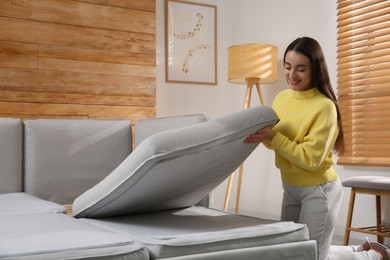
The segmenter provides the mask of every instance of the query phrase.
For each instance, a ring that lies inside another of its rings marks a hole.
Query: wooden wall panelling
[[[150,66],[154,67],[156,58],[154,53],[150,54],[146,53],[126,53],[120,52],[99,50],[83,49],[76,48],[51,45],[39,45],[39,53],[40,57],[46,57],[76,60],[92,61],[113,63],[126,64],[134,64]]]
[[[154,109],[152,108],[125,106],[101,106],[97,105],[93,106],[83,105],[73,105],[65,106],[62,104],[36,103],[19,103],[15,106],[13,102],[0,102],[0,109],[2,115],[12,116],[17,115],[21,117],[26,117],[23,115],[35,115],[34,117],[56,117],[61,117],[62,114],[66,117],[73,117],[71,116],[90,118],[118,118],[131,119],[132,122],[135,122],[142,118],[154,116]]]
[[[0,8],[0,115],[12,116],[57,117],[91,117],[128,118],[135,120],[145,117],[155,117],[156,88],[155,73],[155,0],[131,1],[83,1],[61,0],[1,0]]]
[[[87,0],[77,0],[80,2],[85,2],[94,3],[113,6],[124,7],[132,9],[137,9],[147,11],[155,12],[155,0],[140,0],[142,1],[136,0]]]
[[[0,66],[6,67],[17,68],[26,68],[37,69],[37,45],[35,44],[18,43],[12,42],[0,41]]]
[[[155,48],[155,35],[111,30],[60,24],[37,21],[22,20],[14,18],[0,17],[0,40],[19,42],[35,43],[39,44],[54,45],[79,48],[81,52],[83,49],[98,50],[103,50],[116,52],[133,53],[139,53],[154,54]]]
[[[155,34],[155,12],[136,10],[120,7],[115,7],[107,5],[93,4],[68,0],[25,0],[21,1],[9,0],[2,0],[0,3],[0,16],[54,23],[81,26],[95,28],[103,28],[113,30]]]

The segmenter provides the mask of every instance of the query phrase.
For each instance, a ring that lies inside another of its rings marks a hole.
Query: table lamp
[[[235,45],[228,48],[228,81],[232,83],[243,84],[247,86],[244,103],[244,109],[249,108],[250,104],[252,89],[254,85],[256,86],[261,105],[264,105],[263,97],[260,84],[261,83],[267,84],[276,82],[278,69],[278,50],[275,46],[267,44],[238,44],[240,45]],[[243,163],[239,168],[239,174],[237,188],[236,207],[234,212],[238,213],[239,204],[241,189],[243,167]],[[234,177],[234,173],[232,173],[229,178],[227,190],[224,205],[224,211],[226,211],[228,206]]]

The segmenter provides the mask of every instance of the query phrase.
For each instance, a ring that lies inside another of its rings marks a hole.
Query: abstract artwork
[[[175,0],[166,0],[165,21],[166,43],[166,81],[169,82],[217,85],[217,50],[216,27],[216,6]]]

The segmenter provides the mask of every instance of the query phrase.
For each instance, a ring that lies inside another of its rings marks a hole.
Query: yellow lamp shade
[[[235,45],[228,48],[228,81],[233,83],[244,84],[248,83],[248,79],[259,79],[259,83],[272,83],[277,81],[278,67],[278,50],[276,46],[265,44],[242,44],[238,45]]]

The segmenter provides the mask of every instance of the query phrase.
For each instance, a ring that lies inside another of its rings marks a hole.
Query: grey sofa
[[[133,132],[130,121],[124,120],[42,119],[21,120],[12,118],[0,118],[0,259],[229,259],[317,259],[316,242],[309,240],[306,226],[296,223],[275,221],[227,213],[207,207],[207,195],[239,166],[257,146],[242,143],[245,137],[262,127],[274,125],[278,120],[274,112],[269,107],[255,107],[216,119],[208,120],[202,115],[193,115],[142,120],[137,123]],[[65,205],[72,205],[72,210],[67,212]]]

